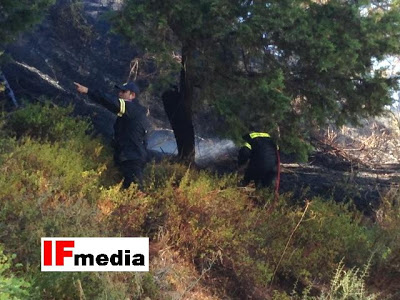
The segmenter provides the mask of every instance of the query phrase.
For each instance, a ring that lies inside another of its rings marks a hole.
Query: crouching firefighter
[[[242,183],[242,185],[248,185],[252,179],[255,183],[257,188],[262,188],[271,186],[275,179],[275,193],[277,197],[279,186],[279,180],[280,166],[279,151],[277,146],[268,133],[254,131],[243,136],[245,143],[244,145],[239,151],[238,161],[239,167],[245,164],[249,160]]]

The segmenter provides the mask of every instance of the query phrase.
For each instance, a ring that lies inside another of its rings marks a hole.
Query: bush
[[[75,138],[82,138],[92,129],[92,125],[84,119],[74,118],[70,116],[73,111],[73,106],[63,107],[56,106],[47,100],[46,102],[42,103],[27,104],[22,108],[10,114],[8,117],[5,128],[8,131],[9,135],[13,135],[19,138],[23,136],[29,136],[44,141],[66,141]]]
[[[4,248],[2,244],[0,244],[0,299],[3,300],[16,299],[14,300],[21,299],[26,299],[29,295],[29,288],[32,286],[28,282],[21,278],[17,277],[13,274],[11,270],[12,266],[12,261],[15,257],[15,255],[11,256],[6,256],[4,253]],[[18,265],[14,266],[18,268]]]
[[[304,293],[301,299],[304,300],[368,300],[383,299],[379,295],[372,293],[368,293],[366,287],[365,280],[368,274],[368,270],[370,266],[369,263],[365,266],[363,272],[358,268],[354,268],[347,270],[342,262],[340,262],[333,277],[328,291],[324,291],[320,296],[314,297],[308,295],[308,290]]]
[[[222,177],[217,177],[204,172],[188,170],[182,178],[182,168],[177,167],[179,175],[166,169],[172,168],[168,165],[158,165],[157,174],[164,174],[165,181],[156,192],[151,194],[152,199],[139,199],[132,195],[126,203],[114,206],[119,213],[110,217],[110,224],[137,234],[140,232],[148,234],[149,226],[162,228],[165,239],[190,261],[195,261],[200,269],[213,263],[215,269],[224,270],[228,277],[234,276],[242,285],[243,290],[251,290],[256,286],[266,286],[271,282],[280,257],[284,253],[283,259],[277,271],[279,278],[296,278],[306,284],[315,278],[328,282],[339,261],[344,257],[349,257],[346,261],[350,266],[362,265],[368,258],[373,250],[379,232],[375,226],[367,227],[362,225],[359,213],[350,211],[347,206],[316,198],[312,200],[312,204],[304,220],[295,233],[285,253],[284,248],[303,211],[301,207],[290,207],[289,195],[283,195],[276,209],[268,215],[264,207],[259,207],[257,203],[266,203],[267,210],[274,195],[266,191],[250,196],[243,190],[236,188],[237,179],[235,175]],[[174,174],[167,180],[165,173]]]
[[[124,299],[128,298],[139,299],[143,296],[154,294],[154,286],[151,273],[143,274],[69,273],[40,273],[40,237],[75,236],[91,237],[114,236],[103,221],[106,214],[103,204],[104,197],[115,199],[125,194],[119,192],[118,185],[107,188],[102,186],[105,169],[111,165],[111,154],[101,141],[86,134],[87,129],[92,127],[85,121],[77,121],[68,115],[72,109],[35,105],[29,105],[11,115],[4,123],[9,135],[18,136],[18,139],[4,135],[0,137],[0,226],[1,230],[0,241],[7,245],[7,251],[17,254],[17,260],[24,266],[24,275],[33,285],[22,299],[77,299],[81,298],[92,299]],[[12,281],[15,286],[18,281]]]
[[[382,198],[382,204],[380,208],[377,212],[377,222],[383,230],[383,231],[380,237],[380,246],[379,251],[377,254],[377,267],[371,271],[374,278],[373,282],[379,289],[384,290],[389,294],[393,294],[393,299],[396,299],[400,297],[400,292],[398,286],[398,282],[400,275],[400,235],[399,231],[400,221],[400,190],[398,186],[393,186]]]
[[[47,236],[85,236],[89,237],[116,236],[149,236],[152,245],[161,243],[165,248],[178,253],[181,260],[193,266],[184,270],[197,270],[199,277],[185,288],[186,295],[198,284],[215,286],[216,294],[231,298],[249,297],[258,291],[265,291],[284,283],[298,280],[304,287],[316,280],[327,285],[343,256],[345,268],[350,268],[353,280],[359,279],[357,269],[366,262],[374,250],[378,258],[371,262],[371,271],[374,275],[374,263],[379,262],[379,269],[399,273],[398,210],[394,209],[397,197],[391,198],[383,208],[385,217],[376,224],[364,223],[360,215],[348,206],[319,198],[310,199],[311,203],[303,217],[304,207],[291,205],[296,202],[290,194],[282,195],[272,210],[273,193],[267,190],[251,192],[237,187],[237,174],[219,177],[204,171],[190,170],[187,166],[166,162],[149,165],[145,171],[146,194],[133,187],[122,192],[118,184],[103,184],[112,181],[106,171],[111,169],[111,153],[99,140],[86,134],[91,125],[69,117],[70,110],[47,105],[43,107],[30,105],[10,116],[5,125],[10,136],[0,135],[0,242],[6,245],[7,252],[17,254],[17,261],[23,265],[24,279],[33,285],[29,290],[31,299],[66,299],[77,298],[98,299],[142,299],[146,297],[161,299],[168,297],[168,290],[177,287],[176,282],[163,285],[164,291],[159,287],[165,270],[151,270],[148,274],[104,273],[40,273],[40,238]],[[286,299],[286,291],[277,291],[272,297]],[[30,130],[35,127],[39,134]],[[21,282],[21,290],[26,289]]]

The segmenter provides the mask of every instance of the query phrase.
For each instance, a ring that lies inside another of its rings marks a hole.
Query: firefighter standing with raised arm
[[[279,155],[277,146],[268,133],[252,131],[250,133],[243,136],[245,143],[243,147],[239,151],[238,163],[240,167],[245,164],[249,160],[250,160],[245,172],[244,178],[241,185],[248,185],[253,179],[257,188],[262,188],[270,186],[279,174]],[[278,184],[278,180],[275,189],[277,193]]]
[[[117,96],[111,96],[88,88],[78,83],[74,83],[78,92],[83,94],[87,94],[91,100],[101,105],[118,116],[114,125],[114,146],[115,150],[114,155],[114,159],[124,177],[123,188],[126,189],[134,182],[138,184],[141,190],[143,182],[143,171],[147,158],[147,154],[145,144],[145,138],[147,122],[146,110],[138,101],[137,96],[140,90],[134,82],[129,82],[122,85],[115,85],[119,92]]]

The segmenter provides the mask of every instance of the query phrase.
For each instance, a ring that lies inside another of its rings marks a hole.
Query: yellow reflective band
[[[250,148],[248,149],[252,150],[252,148],[250,144],[249,143],[245,143],[244,146],[245,147]]]
[[[117,116],[122,117],[122,116],[125,112],[125,101],[123,99],[119,99],[120,103],[120,111],[117,115]]]
[[[270,138],[270,135],[268,133],[254,132],[252,133],[250,133],[250,137],[253,139],[254,138],[262,137],[266,138]]]

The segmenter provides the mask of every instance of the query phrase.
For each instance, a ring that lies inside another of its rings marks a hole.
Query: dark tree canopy
[[[13,39],[18,33],[26,30],[39,21],[49,6],[54,3],[54,0],[0,0],[0,50],[5,44]]]
[[[4,64],[4,49],[6,44],[10,42],[21,32],[26,30],[34,24],[39,21],[41,17],[44,13],[46,8],[50,6],[55,0],[0,0],[0,101],[7,98],[6,93],[11,100],[14,106],[18,106],[17,101],[11,88],[9,85],[7,80],[1,69],[2,61]]]
[[[396,1],[374,1],[385,6],[380,8],[371,1],[355,1],[333,0],[323,1],[277,0],[268,1],[222,0],[125,0],[124,7],[114,19],[115,29],[126,36],[146,53],[156,58],[159,70],[158,83],[169,83],[182,66],[173,58],[173,54],[185,55],[185,70],[194,86],[200,87],[199,100],[209,102],[224,118],[226,126],[224,131],[234,137],[241,136],[250,124],[255,124],[280,137],[281,148],[301,154],[305,153],[309,131],[313,128],[331,122],[341,125],[348,122],[355,123],[361,118],[379,114],[392,101],[390,91],[397,88],[397,79],[384,77],[384,70],[374,70],[374,62],[400,53],[400,13]]]

